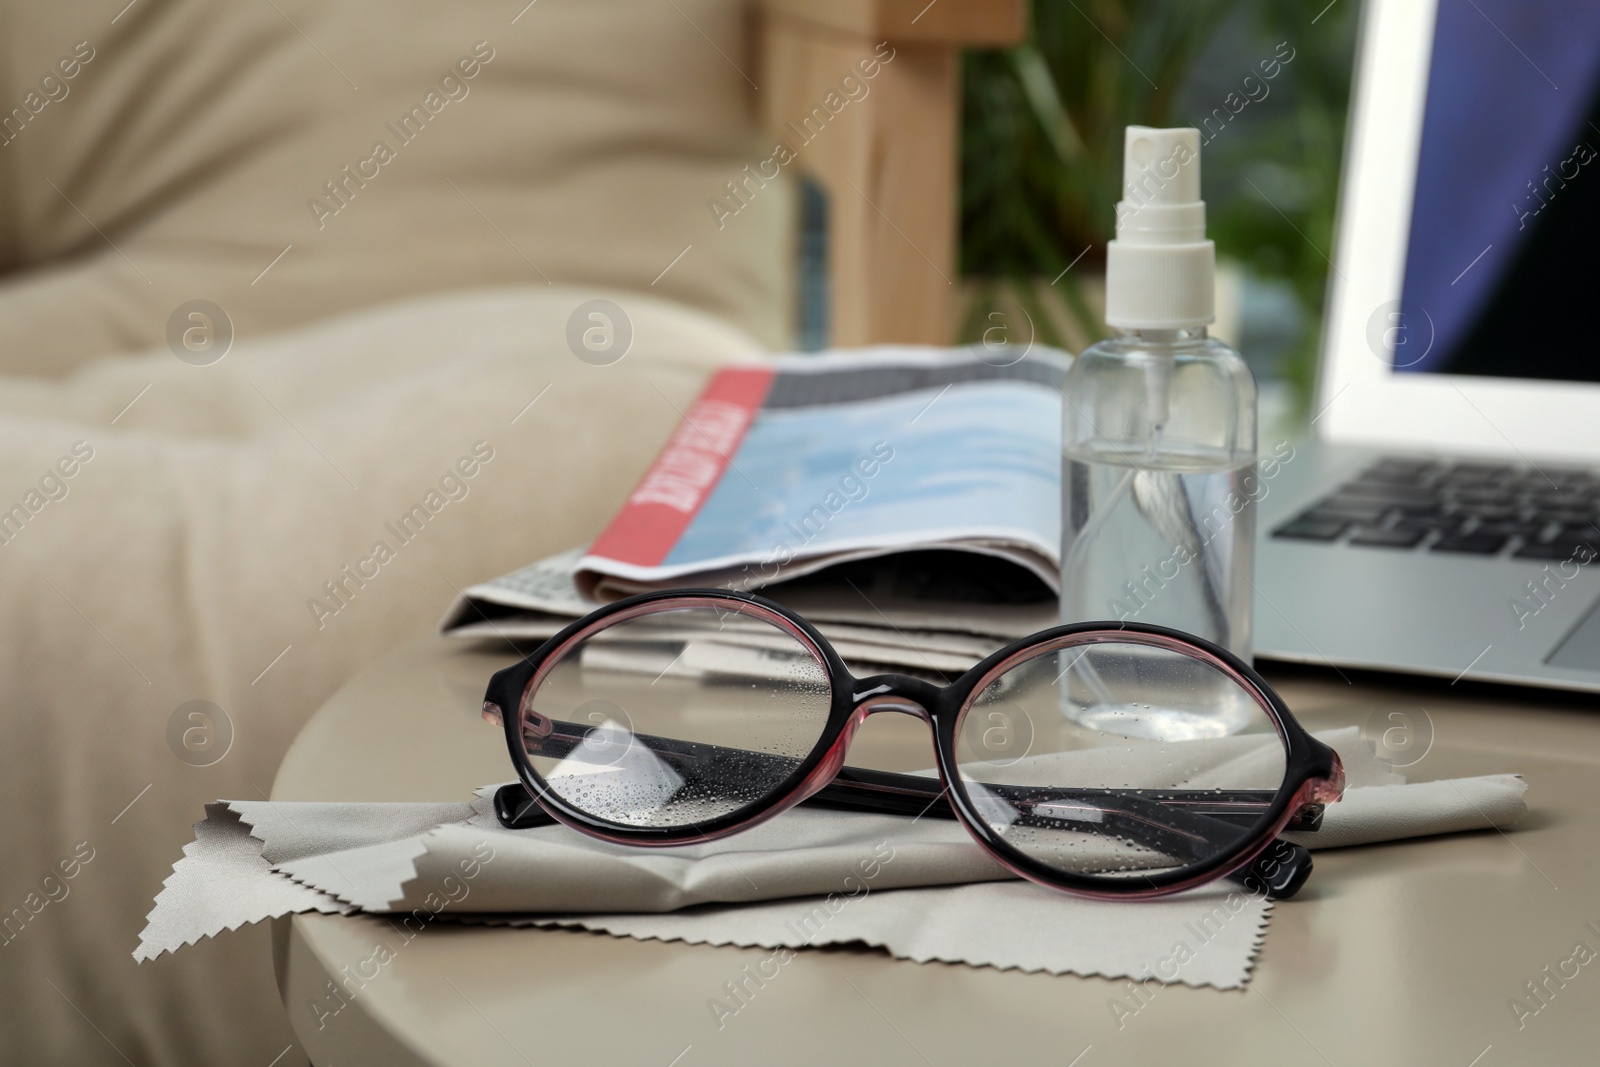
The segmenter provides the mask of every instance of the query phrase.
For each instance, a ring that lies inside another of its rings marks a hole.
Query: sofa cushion
[[[5,679],[0,807],[7,815],[0,895],[0,1064],[160,1064],[166,1067],[263,1067],[293,1039],[277,998],[264,930],[225,936],[142,965],[131,958],[144,917],[210,799],[266,796],[282,754],[312,713],[342,683],[400,641],[427,636],[459,589],[591,538],[626,496],[714,368],[753,346],[745,334],[675,303],[611,291],[633,325],[627,355],[602,366],[576,356],[567,340],[567,310],[584,294],[560,287],[528,286],[407,300],[250,341],[212,366],[187,366],[163,351],[97,362],[59,380],[0,381],[0,677]],[[213,702],[233,741],[214,757],[187,759],[181,732],[193,700]],[[436,690],[440,716],[477,716],[483,679]],[[501,758],[462,772],[460,792],[510,771]],[[93,858],[67,886],[45,877],[88,855]],[[484,754],[495,755],[495,731],[484,725]],[[305,1002],[289,1005],[305,1026]]]
[[[122,9],[0,1],[0,270],[0,371],[54,376],[94,355],[163,344],[178,307],[197,298],[216,304],[239,339],[410,295],[488,284],[552,284],[651,292],[725,318],[768,344],[782,344],[784,190],[770,185],[722,229],[706,204],[755,157],[745,11],[740,0],[537,0],[526,7],[500,0],[315,3],[311,0],[137,0]]]

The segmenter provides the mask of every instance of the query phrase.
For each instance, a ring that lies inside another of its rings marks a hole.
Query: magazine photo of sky
[[[1055,388],[1023,381],[968,382],[864,401],[760,411],[716,488],[664,561],[666,566],[757,554],[761,559],[962,537],[1003,538],[1025,542],[1054,558],[1059,547],[1060,395]]]

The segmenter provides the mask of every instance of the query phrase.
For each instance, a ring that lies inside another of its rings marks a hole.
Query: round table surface
[[[900,960],[863,946],[803,949],[770,989],[721,1026],[706,1006],[727,981],[770,950],[640,941],[574,930],[437,926],[411,941],[336,1014],[326,1014],[327,983],[370,955],[386,927],[380,917],[303,914],[275,922],[275,962],[286,1009],[307,1054],[318,1065],[643,1064],[651,1067],[804,1063],[1078,1065],[1117,1063],[1383,1063],[1472,1065],[1596,1062],[1600,964],[1558,975],[1580,943],[1600,953],[1600,812],[1593,787],[1600,777],[1600,718],[1575,699],[1302,672],[1268,675],[1308,729],[1383,725],[1391,709],[1432,726],[1432,747],[1407,773],[1415,780],[1508,772],[1527,775],[1531,810],[1518,827],[1317,853],[1315,875],[1296,899],[1276,905],[1250,983],[1242,990],[1163,986],[1136,1015],[1112,1011],[1127,982]],[[429,639],[400,648],[366,670],[316,714],[289,750],[272,789],[273,800],[428,801],[469,799],[476,787],[512,777],[502,733],[479,715],[485,682],[514,652]],[[865,724],[852,752],[870,752],[881,715]]]

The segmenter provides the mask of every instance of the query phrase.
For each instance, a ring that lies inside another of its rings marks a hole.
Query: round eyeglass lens
[[[1258,826],[1286,778],[1286,748],[1265,703],[1246,681],[1195,649],[1164,639],[1104,631],[1063,638],[1017,655],[974,693],[959,719],[955,747],[961,785],[982,821],[1006,844],[1033,861],[1072,875],[1127,879],[1206,864],[1261,833]],[[1211,718],[1230,724],[1229,736],[1211,736],[1194,726]]]
[[[563,801],[591,816],[628,826],[683,827],[766,804],[819,743],[830,713],[831,691],[827,667],[802,634],[768,610],[741,602],[705,599],[688,607],[678,600],[648,605],[606,621],[566,644],[524,693],[519,713],[520,733],[531,766]]]

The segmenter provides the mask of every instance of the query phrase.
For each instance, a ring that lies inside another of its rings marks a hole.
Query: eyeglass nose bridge
[[[852,687],[851,698],[857,715],[864,717],[883,712],[893,712],[911,715],[933,725],[932,710],[940,689],[925,681],[905,675],[879,675],[856,681]]]
[[[856,705],[856,712],[863,719],[879,713],[888,712],[904,714],[920,719],[931,724],[931,716],[928,710],[919,702],[902,696],[889,694],[880,694],[870,696]]]
[[[797,801],[813,795],[833,781],[845,763],[846,755],[856,733],[868,717],[885,712],[907,714],[920,719],[932,726],[934,721],[929,705],[940,690],[936,687],[919,679],[901,675],[881,675],[854,681],[850,694],[854,706],[849,717],[818,766],[810,773],[797,791]]]

